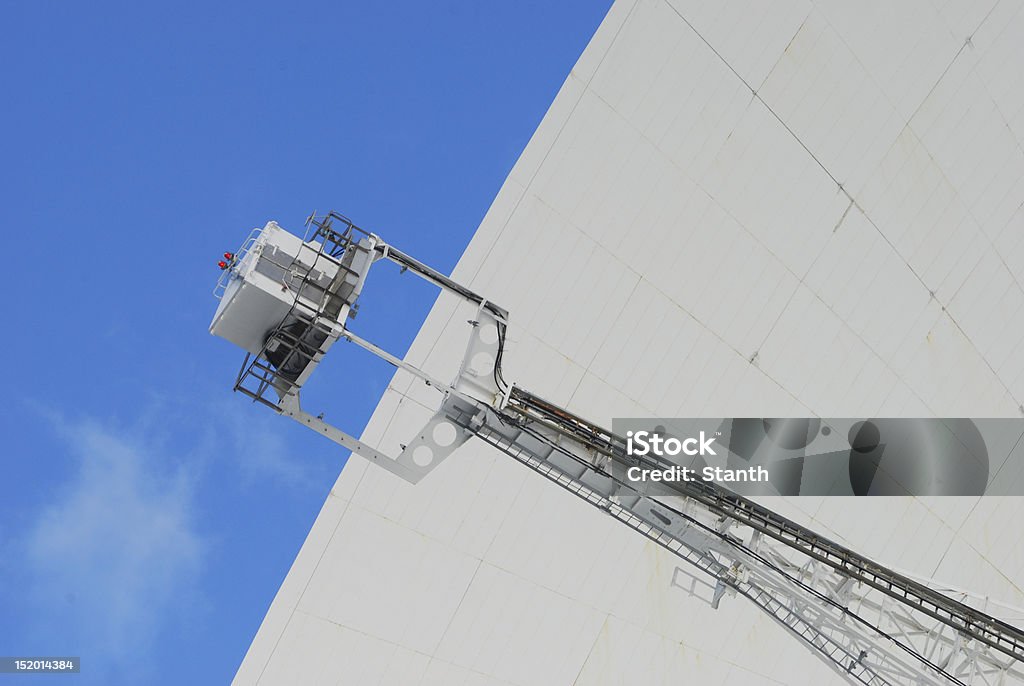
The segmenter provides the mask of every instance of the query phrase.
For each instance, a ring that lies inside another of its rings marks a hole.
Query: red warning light
[[[228,265],[228,263],[222,260],[217,263],[220,269],[223,270],[227,269]]]
[[[230,261],[230,260],[234,259],[234,254],[230,252],[224,252],[223,255],[225,259]]]

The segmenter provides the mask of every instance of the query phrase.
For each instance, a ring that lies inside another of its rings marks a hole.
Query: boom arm
[[[251,346],[234,388],[414,484],[472,436],[480,439],[620,521],[699,569],[714,583],[713,608],[727,595],[744,595],[850,682],[873,685],[948,684],[1024,684],[1024,631],[972,607],[973,595],[961,592],[956,598],[936,585],[894,571],[833,542],[755,502],[709,482],[681,482],[671,496],[650,496],[637,492],[631,483],[615,476],[612,465],[664,468],[672,464],[652,454],[643,458],[627,455],[623,438],[503,380],[501,366],[508,313],[471,290],[387,244],[334,213],[308,220],[312,237],[302,241],[265,228],[232,263],[220,309],[210,330],[236,341],[262,339],[262,345]],[[330,347],[342,338],[409,372],[442,394],[438,411],[397,457],[389,457],[301,408],[299,391]],[[463,363],[450,385],[359,337],[347,328],[370,266],[384,258],[477,306]],[[287,307],[261,318],[244,297],[247,286],[263,296],[258,274],[279,274]],[[228,310],[246,312],[257,334],[236,323],[226,334]]]

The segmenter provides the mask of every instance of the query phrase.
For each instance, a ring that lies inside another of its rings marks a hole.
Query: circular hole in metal
[[[487,352],[479,352],[474,355],[471,361],[471,367],[474,372],[479,375],[484,375],[490,373],[493,368],[494,360],[493,356]]]
[[[421,467],[426,467],[433,461],[433,451],[428,445],[420,445],[413,450],[412,459],[415,464]]]
[[[456,439],[457,433],[455,426],[449,422],[441,422],[434,427],[432,434],[434,442],[439,446],[444,447],[452,445]]]
[[[489,345],[496,343],[498,339],[498,330],[496,326],[492,324],[487,324],[479,328],[479,337],[482,342]]]

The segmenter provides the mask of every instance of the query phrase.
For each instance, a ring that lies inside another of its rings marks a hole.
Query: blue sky
[[[442,270],[450,270],[610,3],[606,0],[515,3],[441,2],[263,4],[0,2],[4,39],[0,43],[3,132],[0,153],[7,265],[3,433],[6,444],[0,508],[0,655],[81,654],[84,673],[60,683],[224,683],[230,680],[344,461],[341,449],[229,392],[242,353],[208,334],[219,253],[234,249],[250,230],[272,218],[297,231],[311,210],[337,209],[397,246]],[[436,292],[410,278],[384,279],[358,320],[362,332],[402,354],[412,339]],[[391,375],[387,367],[370,364],[330,371],[329,418],[358,434]],[[0,675],[0,685],[40,680]]]

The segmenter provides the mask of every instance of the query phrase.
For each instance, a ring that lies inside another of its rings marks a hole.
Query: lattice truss
[[[837,544],[755,502],[708,482],[681,482],[672,496],[650,496],[637,492],[634,485],[616,476],[612,465],[672,466],[662,458],[628,456],[621,437],[503,380],[501,365],[508,312],[333,213],[321,219],[310,218],[314,238],[295,242],[291,262],[281,253],[289,243],[283,238],[256,238],[249,258],[230,277],[259,285],[257,273],[274,268],[273,290],[295,294],[283,317],[247,358],[236,384],[237,389],[414,484],[470,438],[478,438],[595,506],[700,569],[715,588],[709,602],[716,608],[725,596],[743,596],[765,612],[851,683],[898,686],[927,684],[990,685],[1024,684],[1024,631],[986,612],[996,613],[984,599],[894,571]],[[350,341],[418,377],[442,397],[436,414],[396,457],[389,457],[301,408],[300,389],[334,341]],[[380,259],[389,260],[477,306],[468,328],[469,343],[456,380],[448,385],[356,335],[346,327],[371,264]],[[269,263],[272,252],[281,263]]]
[[[755,503],[708,484],[692,484],[693,494],[652,498],[632,492],[629,485],[611,478],[607,462],[625,458],[571,435],[567,423],[559,428],[521,412],[487,411],[484,420],[452,411],[451,420],[464,424],[480,438],[620,520],[710,575],[716,588],[711,602],[715,608],[725,595],[742,595],[766,612],[850,682],[868,684],[1024,684],[1020,631],[978,609],[985,600],[965,592],[956,592],[889,570],[833,543]]]

